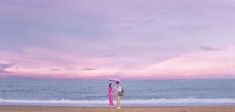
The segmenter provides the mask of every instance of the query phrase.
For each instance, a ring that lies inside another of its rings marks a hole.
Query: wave
[[[235,99],[226,98],[218,99],[206,99],[190,98],[172,99],[168,99],[162,98],[160,99],[134,99],[132,100],[128,99],[124,99],[120,102],[124,105],[131,106],[141,105],[146,106],[151,106],[164,105],[166,106],[177,105],[218,105],[235,104]],[[57,105],[72,106],[107,106],[108,104],[108,100],[63,100],[65,99],[59,100],[25,100],[7,99],[0,99],[0,105],[49,105],[53,106],[51,105],[59,106]]]

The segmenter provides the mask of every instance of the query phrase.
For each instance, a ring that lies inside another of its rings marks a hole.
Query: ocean
[[[125,80],[121,81],[121,84],[126,93],[122,97],[121,102],[123,106],[192,106],[225,105],[235,105],[235,79],[200,79],[195,80]],[[2,78],[0,81],[0,105],[20,105],[61,106],[70,106],[93,107],[108,107],[108,80],[55,80],[43,79],[21,78]],[[114,100],[114,104],[116,103]]]

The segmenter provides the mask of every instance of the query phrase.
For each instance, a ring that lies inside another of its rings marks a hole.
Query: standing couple
[[[121,86],[119,81],[116,81],[116,83],[114,87],[115,94],[117,99],[117,108],[120,109],[121,108],[120,99],[121,101],[121,96],[125,95],[124,94],[124,91]],[[110,107],[111,107],[115,106],[113,104],[113,90],[112,83],[109,83],[109,103]]]

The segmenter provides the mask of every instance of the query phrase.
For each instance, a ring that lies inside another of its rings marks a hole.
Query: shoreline
[[[0,112],[76,112],[110,112],[114,111],[114,112],[118,111],[123,112],[154,112],[158,111],[163,112],[235,112],[235,105],[233,106],[150,106],[152,107],[146,106],[139,106],[123,107],[120,109],[105,107],[86,107],[68,106],[31,106],[27,105],[23,106],[24,105],[19,106],[9,105],[3,106],[5,105],[0,105]]]

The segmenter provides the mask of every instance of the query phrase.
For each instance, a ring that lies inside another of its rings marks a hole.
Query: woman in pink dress
[[[110,107],[113,107],[113,94],[112,83],[109,83],[109,103]]]

